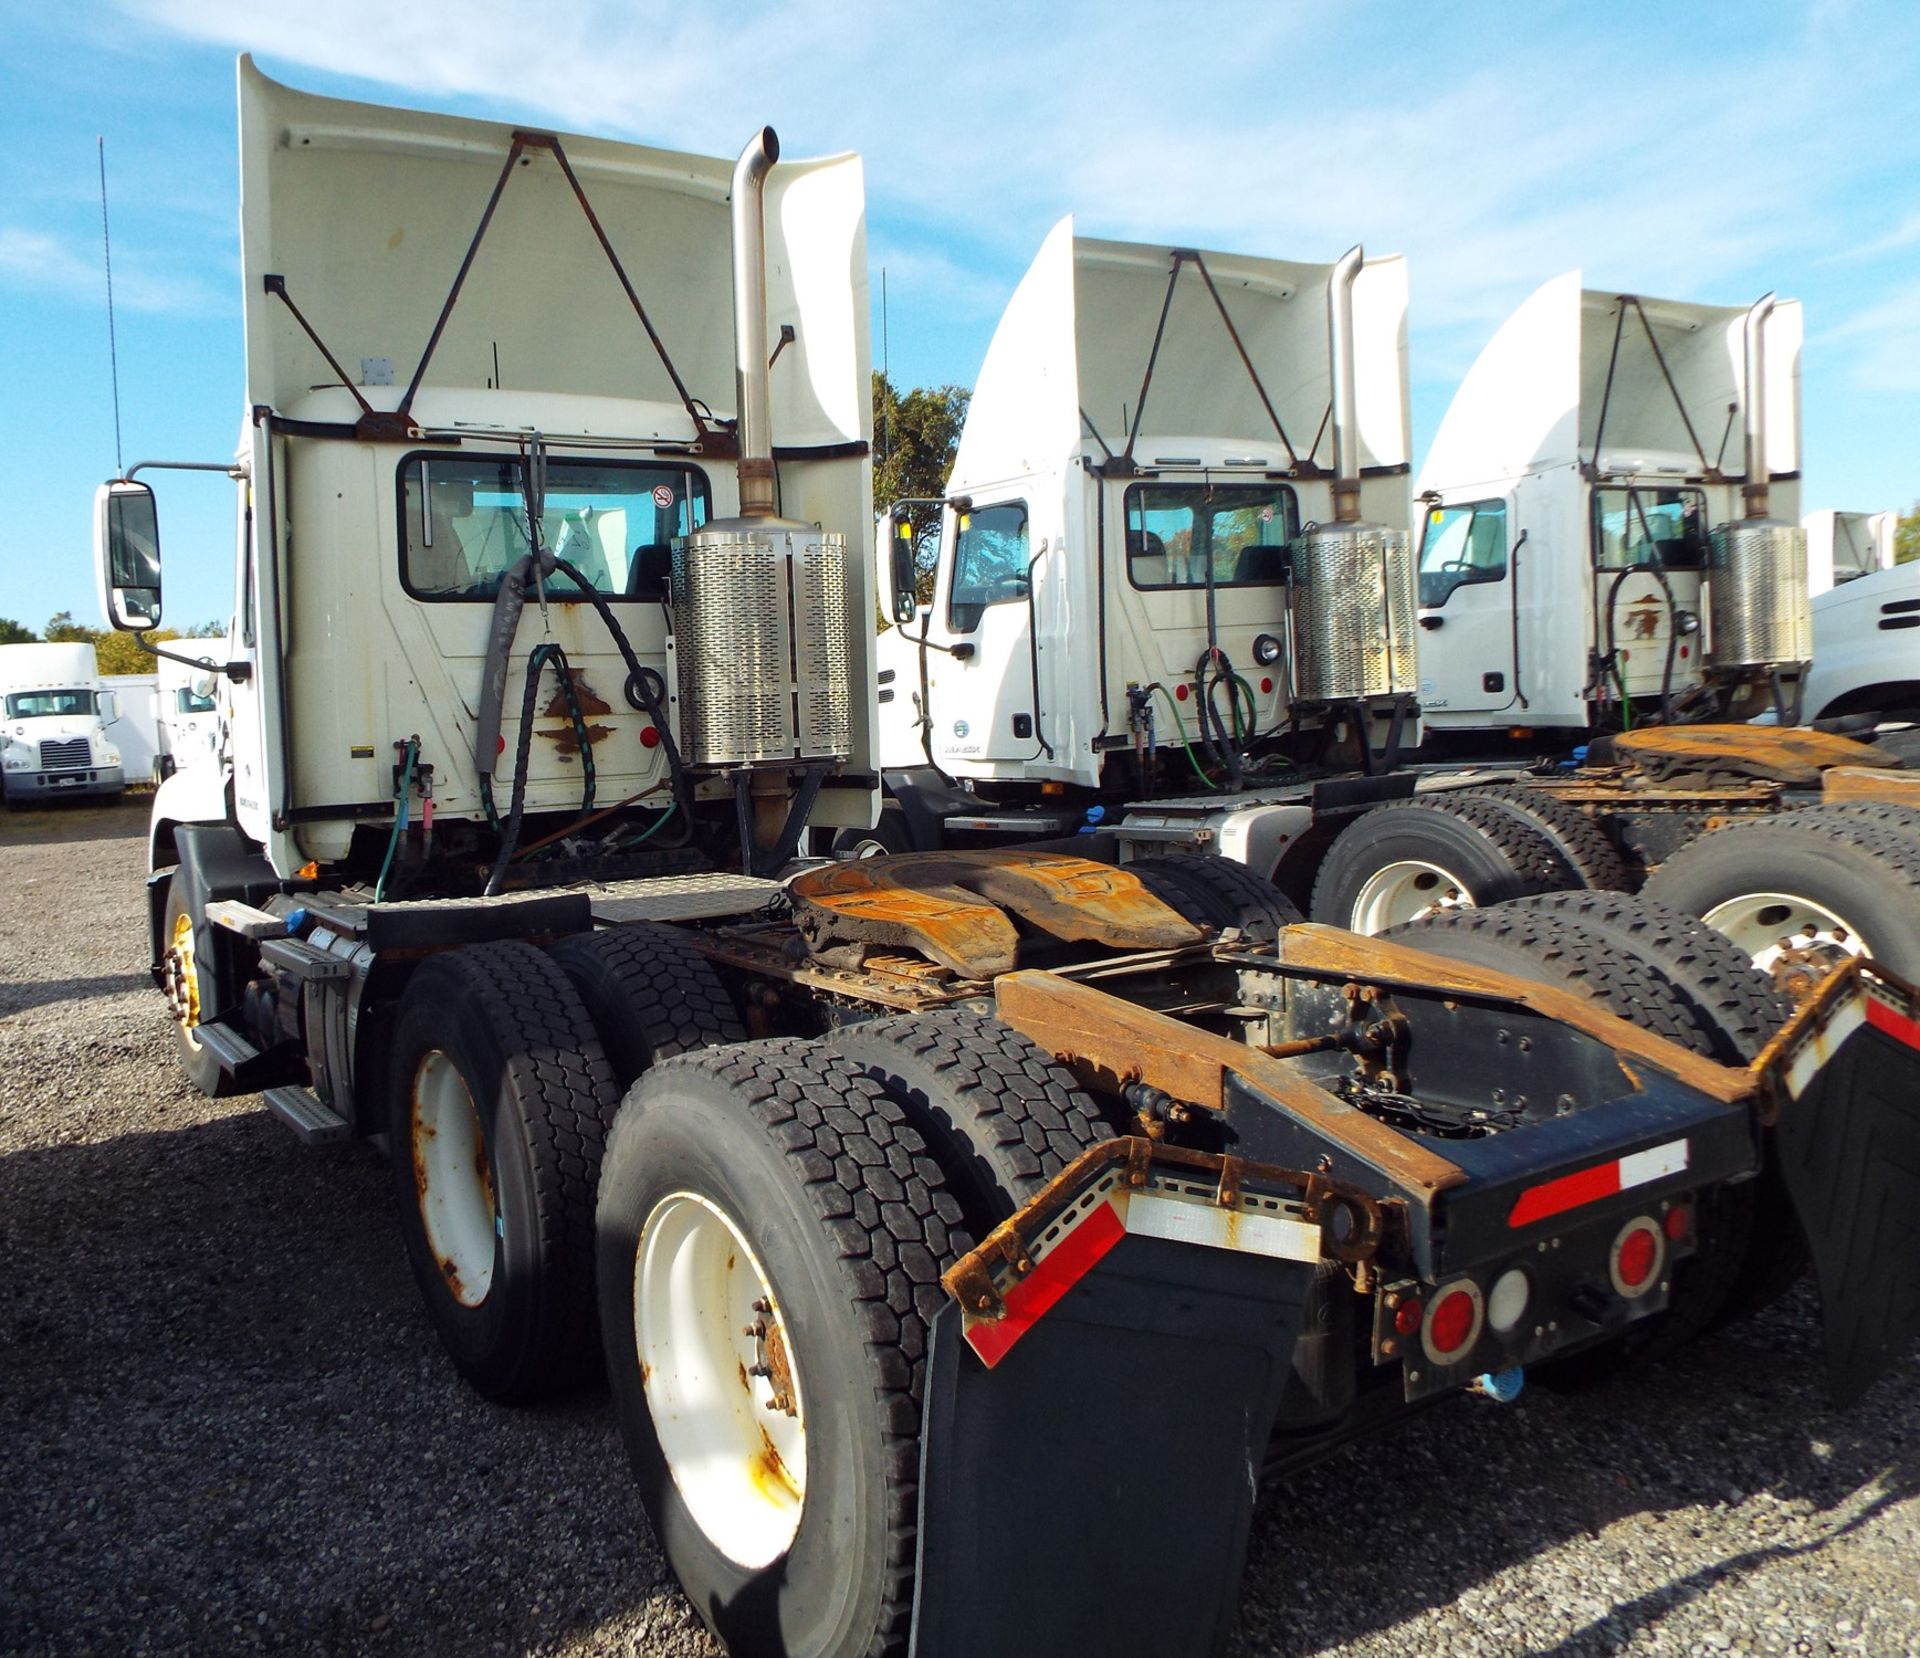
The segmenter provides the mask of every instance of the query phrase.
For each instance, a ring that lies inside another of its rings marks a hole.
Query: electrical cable
[[[1183,721],[1176,701],[1164,685],[1156,681],[1151,688],[1160,692],[1167,703],[1175,722],[1174,727],[1191,766],[1202,783],[1211,790],[1220,787],[1202,768],[1185,733]]]

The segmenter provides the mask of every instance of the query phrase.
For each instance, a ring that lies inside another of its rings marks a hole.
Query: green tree
[[[883,509],[902,499],[942,497],[954,459],[971,394],[968,388],[953,385],[915,388],[901,394],[883,373],[873,373],[873,403],[875,442],[874,493],[876,505]],[[931,595],[939,522],[939,507],[926,505],[910,508],[918,570],[917,593],[924,603]]]
[[[101,635],[99,630],[90,629],[76,622],[70,610],[62,610],[50,618],[43,632],[43,638],[49,642],[97,642]]]
[[[100,674],[105,675],[142,675],[156,673],[158,660],[130,634],[114,631],[101,633],[94,638]],[[147,637],[157,644],[180,638],[179,634],[171,629],[160,629],[149,633]]]
[[[0,645],[35,642],[38,636],[19,622],[6,618],[0,618]]]
[[[1894,537],[1895,559],[1898,564],[1920,560],[1920,502],[1916,502],[1913,509],[1898,520]]]

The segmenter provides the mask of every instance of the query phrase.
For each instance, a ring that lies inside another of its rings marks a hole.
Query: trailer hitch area
[[[1836,968],[1754,1062],[1770,1147],[1807,1238],[1820,1290],[1830,1390],[1839,1405],[1856,1401],[1920,1331],[1920,991],[1869,960],[1856,958]]]
[[[1034,1652],[1098,1652],[1105,1658],[1155,1658],[1218,1651],[1234,1620],[1256,1484],[1322,1262],[1366,1268],[1380,1251],[1387,1218],[1375,1199],[1322,1177],[1126,1137],[1092,1148],[942,1278],[952,1300],[932,1320],[923,1425],[917,1585],[911,1651],[918,1658],[994,1658]],[[1115,1593],[1115,1572],[1132,1561],[1178,1591],[1159,1595]]]
[[[1020,940],[1014,917],[1041,933],[1065,941],[1092,942],[1124,950],[1176,949],[1199,944],[1208,935],[1162,902],[1125,869],[1072,856],[1010,849],[915,853],[843,863],[809,871],[790,882],[787,890],[802,937],[816,951],[840,943],[917,951],[964,978],[985,981],[1014,970]]]

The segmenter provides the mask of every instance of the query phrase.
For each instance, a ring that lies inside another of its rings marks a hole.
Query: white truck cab
[[[1208,790],[1305,726],[1332,725],[1336,705],[1377,745],[1413,725],[1413,605],[1407,538],[1409,443],[1403,260],[1353,254],[1333,265],[1082,238],[1066,218],[1050,234],[1006,307],[978,377],[942,509],[931,602],[916,605],[905,564],[887,574],[897,625],[879,641],[881,762],[897,801],[916,775],[942,777],[980,794],[978,809],[951,795],[946,820],[961,830],[1046,830],[1031,809],[1054,807],[1060,829],[1138,799]]]
[[[153,694],[155,734],[154,782],[158,783],[189,766],[217,763],[220,753],[220,691],[223,680],[215,668],[167,657],[158,661],[158,684]]]
[[[107,731],[120,717],[117,692],[101,688],[94,645],[83,641],[21,644],[0,647],[0,771],[7,805],[26,805],[60,796],[113,796],[124,788],[122,756]]]
[[[1848,580],[1819,595],[1813,602],[1815,653],[1807,683],[1806,708],[1810,717],[1827,718],[1872,714],[1886,720],[1920,723],[1920,562],[1908,562]]]
[[[1458,388],[1418,477],[1422,713],[1428,733],[1619,728],[1718,686],[1731,716],[1751,716],[1772,671],[1793,675],[1807,654],[1805,565],[1798,530],[1762,517],[1769,504],[1785,520],[1799,517],[1801,312],[1798,302],[1765,300],[1753,308],[1705,306],[1584,288],[1577,270],[1545,283],[1498,330]]]

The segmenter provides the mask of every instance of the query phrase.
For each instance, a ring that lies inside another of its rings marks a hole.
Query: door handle
[[[1437,630],[1444,625],[1444,617],[1428,615],[1419,618],[1419,626],[1423,629],[1429,631]]]

